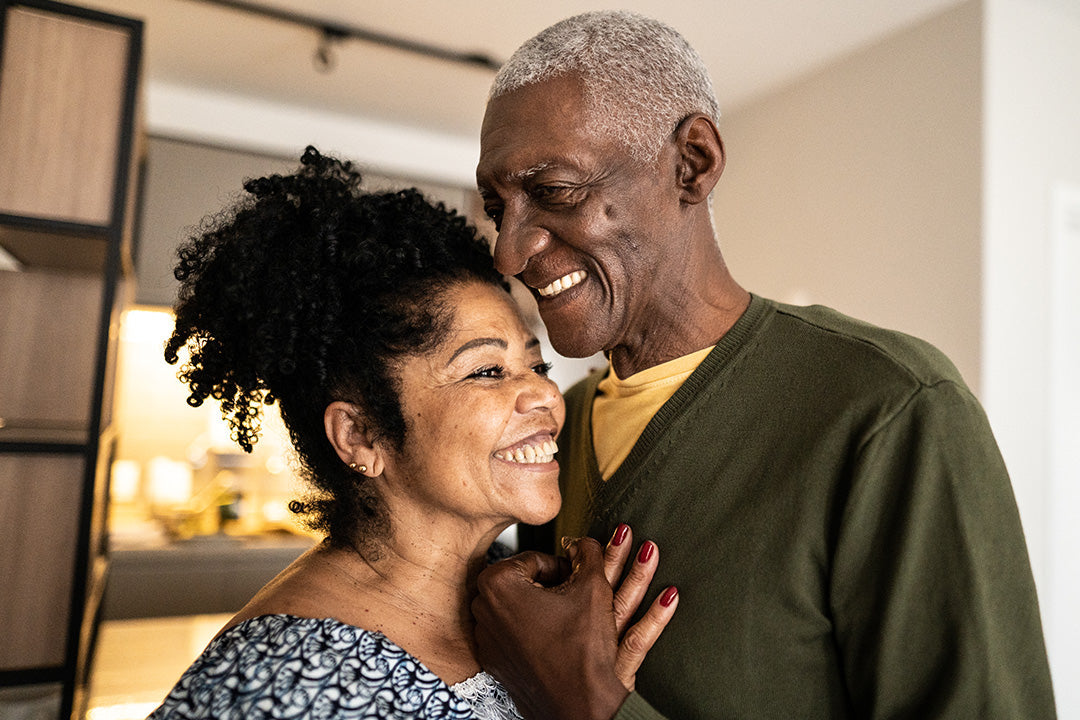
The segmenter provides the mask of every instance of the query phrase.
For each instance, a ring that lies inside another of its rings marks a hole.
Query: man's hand
[[[617,594],[612,589],[629,555],[631,545],[628,528],[620,526],[606,551],[593,539],[575,540],[568,546],[570,561],[539,553],[524,553],[489,567],[479,576],[477,597],[473,603],[478,653],[482,666],[507,686],[522,714],[534,718],[590,718],[610,720],[633,687],[635,671],[673,613],[678,600],[673,588],[664,591],[639,623],[623,632],[646,591],[656,567],[658,553],[655,544],[644,543]]]

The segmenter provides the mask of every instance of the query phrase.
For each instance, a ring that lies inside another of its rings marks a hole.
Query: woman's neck
[[[487,547],[475,548],[467,552],[451,547],[411,542],[401,543],[390,542],[379,545],[376,552],[345,549],[337,562],[341,562],[343,569],[357,572],[356,580],[363,583],[365,591],[372,593],[387,605],[415,615],[429,617],[446,627],[458,627],[471,634],[471,618],[470,603],[475,593],[476,577],[484,567]]]
[[[488,542],[466,549],[458,546],[412,541],[396,542],[392,540],[379,545],[377,552],[340,548],[328,548],[322,559],[328,572],[340,589],[336,597],[348,603],[339,619],[365,629],[381,632],[450,684],[474,675],[481,668],[476,660],[470,604],[475,594],[476,578],[484,566]]]
[[[481,668],[476,660],[470,604],[475,592],[476,577],[486,564],[486,549],[498,534],[494,531],[479,535],[475,544],[459,544],[463,535],[427,534],[424,541],[384,541],[374,550],[326,542],[310,550],[265,586],[222,630],[257,615],[284,614],[313,618],[330,618],[369,631],[382,633],[450,685],[475,675]],[[455,542],[439,544],[430,538],[448,538]],[[404,537],[421,537],[413,533]]]

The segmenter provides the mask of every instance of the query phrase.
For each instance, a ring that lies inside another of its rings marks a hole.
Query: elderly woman
[[[564,418],[564,405],[539,348],[493,265],[488,247],[463,219],[413,192],[362,193],[357,171],[308,147],[298,173],[246,182],[251,197],[215,218],[181,249],[176,275],[181,282],[175,329],[164,354],[174,364],[184,346],[191,353],[179,376],[190,388],[189,404],[218,399],[240,446],[249,451],[258,438],[260,405],[277,402],[311,494],[291,507],[327,537],[263,588],[211,642],[151,717],[519,718],[502,685],[482,671],[476,659],[470,603],[496,537],[513,522],[542,523],[554,517],[560,506],[556,439]],[[604,668],[631,689],[637,666],[675,609],[676,594],[669,590],[649,607]],[[656,547],[645,544],[612,599],[616,620],[611,636],[622,635],[657,565]],[[631,551],[624,526],[603,552],[613,584]]]

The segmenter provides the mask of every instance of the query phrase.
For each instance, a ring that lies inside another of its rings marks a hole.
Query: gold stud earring
[[[367,470],[367,466],[362,464],[358,465],[358,464],[354,462],[349,464],[350,468],[357,471],[364,474]]]

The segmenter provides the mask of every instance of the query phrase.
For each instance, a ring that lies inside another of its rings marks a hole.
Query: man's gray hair
[[[699,55],[677,31],[659,21],[627,11],[595,11],[577,15],[554,24],[524,43],[501,68],[492,84],[488,102],[519,88],[571,73],[579,75],[584,82],[588,121],[598,132],[621,141],[636,159],[646,161],[656,159],[663,143],[687,115],[700,111],[718,123],[720,114],[708,71]]]

